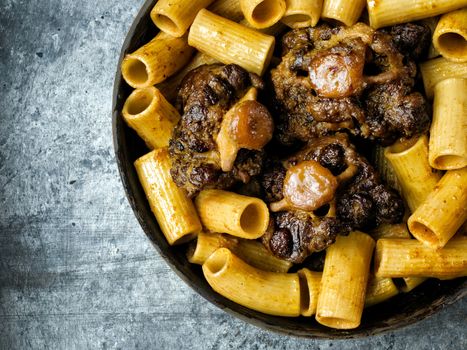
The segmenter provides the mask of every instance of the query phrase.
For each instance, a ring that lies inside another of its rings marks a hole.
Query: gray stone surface
[[[183,283],[166,265],[151,246],[136,221],[124,195],[114,160],[111,131],[111,98],[113,79],[120,47],[132,21],[143,1],[0,0],[0,291],[0,349],[129,349],[134,348],[179,349],[467,349],[466,322],[467,299],[448,307],[435,316],[405,329],[372,338],[353,341],[316,341],[295,339],[269,333],[235,319],[209,304]]]

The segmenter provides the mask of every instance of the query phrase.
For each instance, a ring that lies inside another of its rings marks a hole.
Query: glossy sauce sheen
[[[271,140],[274,128],[272,118],[265,106],[258,102],[253,100],[248,100],[239,104],[232,119],[231,130],[232,134],[236,140],[239,147],[258,150],[262,148]]]
[[[298,209],[307,210],[315,210],[332,200],[338,185],[337,179],[332,174],[329,170],[325,168],[315,161],[314,160],[304,161],[288,169],[285,178],[283,191],[285,199],[291,204]]]
[[[312,60],[309,73],[311,84],[320,97],[335,98],[347,97],[353,94],[357,88],[361,86],[362,80],[364,57],[359,57],[359,55],[342,55],[335,53],[319,56]]]
[[[184,253],[180,250],[168,248],[164,237],[160,232],[154,217],[140,188],[140,184],[134,174],[133,161],[148,152],[146,148],[137,140],[137,136],[126,127],[119,113],[130,90],[122,81],[119,71],[115,83],[113,115],[115,150],[119,168],[127,195],[139,221],[148,237],[169,265],[181,275],[185,282],[211,302],[231,314],[255,325],[271,330],[307,338],[322,338],[326,339],[367,337],[384,331],[393,330],[421,320],[429,315],[465,296],[466,279],[460,279],[440,282],[436,280],[431,280],[420,286],[415,293],[404,294],[395,299],[368,309],[360,327],[350,332],[339,332],[318,326],[315,322],[304,322],[302,318],[280,318],[239,307],[217,294],[205,283],[200,283],[202,276],[197,267],[188,263]],[[148,20],[150,9],[154,6],[154,2],[147,1],[137,17],[123,46],[122,52],[131,52],[153,37],[153,33],[147,29],[152,27]],[[374,6],[379,6],[379,1],[373,1]]]

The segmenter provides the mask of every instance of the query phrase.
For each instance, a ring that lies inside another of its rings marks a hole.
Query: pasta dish
[[[122,117],[147,145],[149,151],[134,164],[150,206],[169,245],[186,245],[188,262],[200,265],[207,282],[216,292],[241,305],[268,314],[287,317],[313,317],[320,325],[340,329],[358,328],[364,309],[417,287],[428,278],[449,279],[467,276],[467,47],[467,0],[400,1],[396,0],[158,0],[151,12],[151,19],[160,31],[149,43],[126,55],[120,67],[125,82],[134,89],[123,106]]]

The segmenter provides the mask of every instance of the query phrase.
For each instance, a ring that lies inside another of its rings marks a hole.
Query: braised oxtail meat
[[[215,64],[201,66],[189,73],[182,81],[178,95],[176,106],[182,116],[174,131],[169,147],[170,156],[172,161],[171,175],[177,185],[186,189],[189,196],[195,196],[201,189],[214,188],[225,189],[240,181],[246,183],[253,176],[258,175],[261,171],[264,154],[260,147],[269,140],[268,133],[272,134],[273,129],[272,118],[266,108],[254,100],[256,89],[263,89],[263,83],[257,75],[249,73],[237,65],[227,65]],[[250,101],[241,105],[236,114],[228,113],[248,92],[252,96]],[[253,146],[247,147],[250,133],[261,134],[261,145],[256,138]],[[227,125],[223,138],[219,137],[226,114],[231,116],[231,124]],[[225,155],[219,152],[220,138],[224,142],[222,147],[233,151]],[[222,157],[230,157],[226,161]],[[272,119],[268,125],[268,118]]]
[[[322,251],[335,241],[338,234],[347,235],[352,229],[369,230],[383,223],[400,223],[404,213],[404,205],[398,193],[382,184],[377,173],[364,157],[358,154],[354,146],[350,143],[347,135],[342,132],[332,136],[324,136],[310,142],[296,154],[284,160],[271,161],[266,164],[262,180],[263,192],[272,212],[269,228],[263,238],[263,243],[275,256],[298,263],[314,252]]]
[[[361,22],[351,27],[331,27],[325,23],[313,28],[294,29],[285,35],[282,43],[283,55],[281,63],[271,71],[271,81],[273,96],[271,107],[276,118],[276,131],[278,140],[287,146],[298,140],[307,142],[311,138],[332,134],[341,130],[348,130],[355,135],[386,144],[390,144],[400,137],[409,137],[427,130],[430,122],[429,107],[423,95],[414,90],[417,68],[411,57],[424,55],[426,43],[424,27],[411,25],[394,26],[392,30],[376,31]],[[383,103],[375,109],[374,103]],[[386,93],[379,97],[381,90]]]
[[[416,61],[422,60],[426,58],[431,41],[431,31],[428,25],[420,23],[405,23],[382,29],[381,31],[389,34],[398,50],[403,54]]]

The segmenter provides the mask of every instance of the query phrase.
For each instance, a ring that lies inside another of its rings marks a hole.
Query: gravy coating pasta
[[[295,317],[334,329],[358,329],[366,308],[383,303],[402,292],[409,293],[430,278],[446,279],[467,277],[465,228],[467,188],[467,89],[467,63],[464,59],[464,44],[457,35],[455,44],[446,39],[452,32],[464,34],[465,25],[454,20],[465,17],[467,1],[437,1],[436,10],[425,8],[421,1],[402,1],[280,0],[158,0],[150,16],[160,31],[152,41],[124,57],[121,67],[123,78],[132,89],[122,110],[122,117],[147,145],[147,153],[135,161],[135,169],[149,204],[169,245],[186,247],[186,260],[198,268],[215,292],[246,308],[274,316]],[[444,15],[436,26],[438,15]]]

